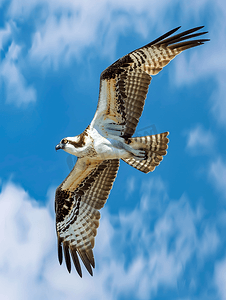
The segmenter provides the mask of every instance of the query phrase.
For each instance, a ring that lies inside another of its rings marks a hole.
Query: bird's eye
[[[62,144],[66,144],[68,142],[67,139],[63,139],[61,142]]]

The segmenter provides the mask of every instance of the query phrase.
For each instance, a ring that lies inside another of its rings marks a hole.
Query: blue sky
[[[225,153],[226,123],[226,70],[226,5],[224,0],[213,1],[155,0],[126,1],[110,0],[85,1],[43,0],[0,0],[0,124],[1,140],[0,185],[0,298],[12,300],[43,299],[81,299],[85,300],[102,299],[207,300],[226,299],[226,210],[226,157]],[[55,152],[55,146],[63,137],[76,135],[82,132],[91,121],[97,105],[100,73],[118,58],[144,45],[180,24],[184,30],[204,24],[211,41],[203,46],[189,50],[178,56],[152,80],[145,106],[137,131],[139,135],[152,133],[154,127],[159,132],[170,131],[170,141],[167,155],[153,173],[143,174],[122,162],[112,191],[106,205],[103,209],[94,252],[97,265],[92,278],[84,269],[82,280],[74,269],[69,275],[65,266],[59,266],[57,260],[54,215],[54,190],[68,174],[74,160],[65,152]]]

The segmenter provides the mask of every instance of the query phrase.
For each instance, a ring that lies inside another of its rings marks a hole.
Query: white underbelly
[[[123,142],[121,142],[117,140],[108,138],[109,139],[102,137],[104,136],[99,135],[97,139],[97,136],[94,140],[94,147],[98,157],[102,158],[103,159],[112,159],[119,158],[117,159],[129,157],[128,156],[128,152],[123,148]]]

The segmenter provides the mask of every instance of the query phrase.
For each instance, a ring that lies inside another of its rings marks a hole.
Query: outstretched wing
[[[58,258],[61,265],[63,259],[62,246],[63,244],[64,255],[68,271],[71,271],[71,256],[78,274],[82,277],[81,267],[79,261],[77,253],[78,253],[86,268],[92,276],[92,270],[95,266],[94,258],[92,250],[94,246],[94,239],[96,235],[99,224],[100,214],[99,210],[103,207],[107,199],[118,171],[119,163],[119,159],[99,161],[94,162],[85,158],[79,158],[72,171],[61,185],[57,188],[55,197],[56,219],[56,227],[58,239]]]
[[[142,112],[151,79],[151,75],[157,75],[173,58],[184,50],[203,44],[207,39],[188,40],[204,34],[208,32],[193,33],[204,27],[200,26],[173,36],[169,37],[181,27],[179,27],[172,30],[150,43],[130,53],[118,60],[102,72],[100,79],[100,89],[98,107],[91,125],[99,131],[105,136],[109,136],[110,134],[127,138],[131,137],[134,133]]]

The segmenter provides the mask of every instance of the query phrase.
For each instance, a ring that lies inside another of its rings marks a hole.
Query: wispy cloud
[[[226,123],[225,116],[226,112],[225,83],[224,79],[226,75],[225,71],[226,67],[226,56],[225,58],[226,44],[225,37],[226,24],[225,20],[226,16],[226,3],[222,0],[218,0],[214,5],[208,0],[206,0],[189,3],[183,2],[184,8],[187,8],[187,13],[192,8],[194,14],[202,14],[207,7],[211,4],[211,14],[206,24],[206,28],[209,32],[207,37],[211,39],[207,44],[196,51],[192,51],[188,59],[180,55],[175,63],[176,69],[176,74],[175,78],[178,85],[191,84],[195,84],[199,80],[204,80],[208,79],[212,81],[212,85],[215,86],[214,94],[210,95],[212,112],[217,122],[225,127]]]
[[[94,3],[89,0],[84,2],[78,2],[52,1],[48,3],[48,14],[45,15],[45,20],[41,26],[37,28],[33,39],[33,43],[30,52],[30,56],[32,60],[40,62],[47,67],[51,67],[58,68],[60,63],[69,63],[74,58],[78,59],[83,56],[84,51],[92,46],[92,53],[96,54],[100,53],[102,55],[114,58],[115,49],[119,36],[131,28],[143,35],[148,32],[146,31],[148,19],[142,17],[141,13],[148,11],[144,7],[145,5],[150,6],[149,2],[144,0],[139,3],[139,10],[136,6],[134,1],[123,3],[116,1],[107,1],[99,0]],[[131,14],[135,13],[137,17],[131,19]],[[155,4],[153,3],[152,9],[155,9]],[[115,13],[120,11],[122,13]]]
[[[21,188],[10,183],[2,188],[3,189],[0,195],[0,225],[1,235],[0,264],[1,268],[0,275],[0,297],[3,299],[40,299],[39,284],[40,277],[45,267],[45,260],[48,261],[48,256],[53,249],[54,237],[54,229],[53,222],[46,208],[38,206],[36,201],[30,198],[28,194]],[[29,296],[31,292],[34,296]]]
[[[218,190],[226,197],[226,164],[222,159],[220,156],[216,161],[212,162],[210,166],[209,177],[210,175],[211,182],[213,182]]]
[[[201,125],[197,125],[196,127],[190,130],[187,134],[187,149],[193,154],[200,155],[204,154],[208,154],[213,151],[215,140],[213,134],[208,129],[208,131],[204,129]]]
[[[21,71],[19,62],[21,58],[21,46],[17,45],[14,41],[12,41],[10,46],[4,50],[4,47],[8,41],[13,40],[12,29],[11,24],[7,23],[4,29],[0,30],[0,50],[4,51],[4,56],[0,63],[0,80],[5,86],[6,102],[15,104],[16,106],[20,106],[32,102],[36,102],[36,92],[34,88],[26,84],[26,81]]]
[[[225,300],[226,298],[226,258],[223,259],[223,260],[216,263],[215,268],[215,283],[218,289],[218,290],[220,297],[221,300]]]
[[[19,68],[17,63],[21,49],[21,47],[12,42],[11,46],[10,46],[5,58],[1,64],[0,76],[1,76],[6,88],[6,103],[13,103],[19,106],[32,102],[36,101],[36,92],[34,88],[27,86],[25,79],[22,74]]]
[[[57,260],[54,219],[48,205],[42,207],[21,188],[9,182],[4,186],[0,195],[1,248],[0,253],[0,292],[1,298],[6,298],[10,300],[27,299],[70,299],[74,297],[81,299],[115,299],[123,295],[133,295],[140,299],[148,299],[157,293],[161,285],[167,287],[176,288],[177,282],[185,267],[191,260],[193,256],[202,257],[203,261],[215,252],[219,243],[219,238],[214,226],[208,223],[204,224],[199,213],[191,208],[187,200],[184,196],[178,201],[163,201],[161,207],[161,216],[154,219],[150,217],[150,213],[146,205],[137,206],[133,211],[116,215],[110,215],[105,208],[102,212],[101,226],[98,231],[94,253],[96,258],[97,267],[92,278],[84,271],[84,276],[81,280],[73,270],[71,274],[67,274],[65,266],[59,266]],[[142,196],[146,199],[151,194],[162,195],[162,188],[158,189],[155,182],[151,183],[152,188]],[[203,234],[196,233],[200,223],[204,229]],[[48,195],[53,202],[53,191]],[[211,239],[211,247],[206,246]],[[149,206],[152,206],[150,198]],[[127,256],[124,255],[126,249]]]
[[[136,1],[125,1],[99,0],[94,3],[90,0],[86,1],[47,1],[43,0],[21,1],[12,0],[8,10],[8,16],[16,21],[23,19],[25,23],[33,13],[38,13],[30,37],[32,41],[27,50],[29,54],[25,59],[29,63],[35,63],[38,68],[56,70],[61,65],[69,64],[74,59],[83,59],[89,49],[89,55],[96,55],[107,56],[115,60],[115,50],[119,37],[131,29],[146,38],[152,29],[160,34],[175,25],[171,18],[175,9],[180,12],[177,17],[178,22],[187,22],[190,18],[194,19],[195,25],[203,25],[199,23],[204,11],[211,5],[213,13],[207,23],[207,28],[210,32],[211,43],[193,51],[189,51],[189,55],[181,55],[175,61],[175,76],[171,76],[173,84],[190,84],[202,79],[211,79],[218,84],[213,101],[213,111],[215,115],[220,114],[220,118],[216,118],[225,125],[224,112],[225,108],[224,89],[223,81],[226,63],[225,56],[225,38],[224,40],[226,10],[224,0],[218,0],[213,3],[209,0],[193,1],[189,5],[184,1],[155,1],[141,0],[138,6]],[[25,99],[34,99],[35,95],[31,88],[27,93]],[[220,12],[218,18],[214,18],[214,12]],[[21,78],[22,86],[25,86],[25,80]]]
[[[136,187],[136,182],[135,177],[132,176],[132,177],[127,178],[127,183],[126,181],[127,187],[127,191],[126,198],[130,197],[131,195],[134,191]]]
[[[5,27],[5,28],[0,30],[0,50],[4,49],[3,48],[3,45],[6,43],[9,38],[11,34],[11,28],[8,22]]]
[[[218,74],[217,81],[217,86],[211,96],[212,106],[212,111],[214,114],[218,123],[222,124],[225,128],[226,126],[226,117],[225,119],[226,111],[226,96],[225,98],[226,93],[225,80],[226,76],[226,72],[223,71]],[[225,63],[225,67],[226,69],[226,65]]]
[[[97,54],[106,55],[114,59],[114,52],[119,36],[125,33],[130,29],[142,36],[147,36],[151,29],[158,27],[160,34],[171,26],[169,15],[173,11],[173,7],[178,7],[180,3],[181,17],[188,9],[187,5],[178,0],[169,2],[165,0],[160,2],[156,1],[141,0],[138,6],[136,1],[125,1],[99,0],[94,3],[90,0],[84,2],[59,0],[55,1],[33,0],[20,2],[13,0],[9,8],[9,15],[17,19],[27,17],[39,7],[40,12],[39,17],[41,21],[36,23],[32,46],[30,50],[30,57],[35,61],[40,62],[47,68],[51,67],[58,68],[60,63],[68,63],[72,58],[76,57],[77,59],[83,55],[88,47],[92,47],[92,52]],[[206,7],[209,1],[207,0],[198,5],[194,5],[197,14]],[[188,76],[181,76],[186,80]],[[194,10],[190,13],[194,16]],[[161,22],[164,18],[165,22]]]

